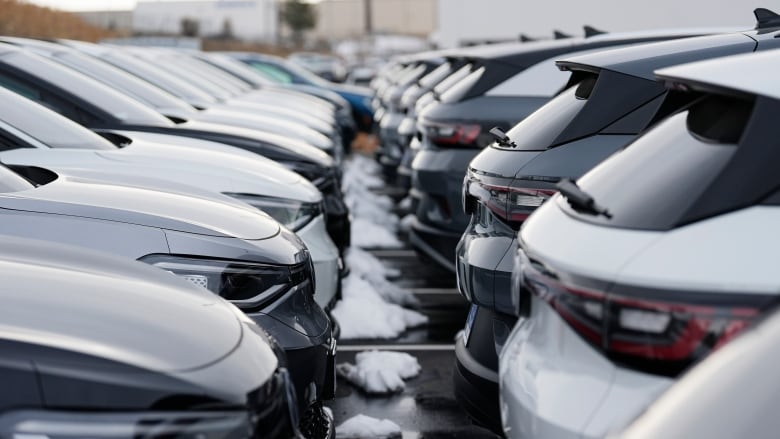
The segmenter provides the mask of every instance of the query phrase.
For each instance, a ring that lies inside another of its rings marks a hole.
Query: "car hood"
[[[172,189],[187,194],[229,202],[234,200],[219,194],[228,193],[252,194],[273,197],[280,197],[313,204],[322,200],[320,192],[308,181],[289,171],[297,177],[295,181],[255,172],[249,172],[220,164],[216,165],[198,161],[161,160],[159,155],[135,154],[125,150],[105,151],[59,149],[43,150],[19,149],[0,153],[0,160],[7,165],[37,166],[51,170],[60,175],[95,178],[111,183],[154,186],[159,189],[168,190]]]
[[[278,223],[256,210],[223,203],[204,196],[197,196],[199,191],[196,187],[186,192],[174,188],[161,190],[153,184],[140,183],[123,185],[107,183],[101,180],[61,175],[51,183],[24,191],[0,194],[0,208],[82,217],[133,224],[201,235],[258,240],[271,238],[279,233],[280,227]]]
[[[149,371],[189,371],[205,367],[229,355],[242,340],[242,325],[232,305],[203,289],[197,288],[159,269],[80,248],[73,248],[56,244],[3,237],[0,255],[0,270],[5,286],[0,294],[4,303],[0,310],[0,338],[99,358]],[[57,367],[57,356],[42,359],[48,368]],[[269,363],[273,366],[275,362],[269,356]]]

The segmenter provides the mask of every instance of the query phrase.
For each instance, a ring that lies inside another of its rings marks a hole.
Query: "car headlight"
[[[289,199],[250,194],[234,193],[223,193],[226,195],[246,203],[263,211],[280,223],[293,231],[298,231],[323,212],[322,202],[312,203],[307,203]]]
[[[141,261],[170,272],[198,286],[205,288],[231,302],[242,310],[249,311],[266,305],[281,296],[291,288],[308,280],[312,281],[309,262],[299,264],[292,266],[276,266],[240,261],[205,259],[163,254],[152,254],[138,259]]]
[[[0,416],[0,437],[18,439],[26,438],[45,439],[133,439],[141,437],[148,438],[201,438],[228,439],[253,437],[254,426],[249,412],[156,412],[134,413],[97,413],[57,412],[41,410],[25,410],[6,413]]]

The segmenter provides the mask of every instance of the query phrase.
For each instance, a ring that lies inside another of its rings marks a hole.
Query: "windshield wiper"
[[[593,197],[578,187],[576,183],[569,179],[563,179],[557,183],[556,187],[564,198],[567,200],[571,207],[580,212],[601,216],[611,219],[612,215],[607,209],[598,205],[593,198]]]
[[[494,127],[488,132],[493,135],[499,145],[505,147],[509,147],[514,148],[518,145],[513,141],[511,139],[505,132],[498,127]]]

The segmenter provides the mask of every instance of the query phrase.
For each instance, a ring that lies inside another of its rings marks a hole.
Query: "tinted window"
[[[68,119],[32,101],[5,90],[0,90],[0,119],[24,133],[53,148],[116,149],[116,147],[98,135]]]
[[[441,95],[441,102],[448,103],[454,103],[459,101],[465,97],[466,95],[481,78],[485,74],[486,68],[482,66],[470,73],[451,87]]]
[[[641,137],[624,150],[607,160],[580,179],[579,185],[612,214],[612,219],[580,215],[584,219],[618,227],[653,230],[665,230],[674,227],[701,196],[723,169],[738,149],[735,143],[715,143],[687,130],[692,121],[697,129],[706,132],[720,125],[733,125],[733,118],[743,120],[744,108],[735,108],[734,112],[726,111],[704,123],[697,110],[704,110],[708,103],[704,101],[689,109],[672,116]]]
[[[177,109],[185,111],[192,111],[193,109],[190,105],[176,97],[113,66],[83,54],[75,52],[66,52],[55,58],[55,60],[121,91],[154,108]]]
[[[49,61],[24,52],[16,52],[3,57],[3,62],[34,75],[67,91],[100,109],[120,122],[162,126],[169,126],[173,124],[154,110],[100,83],[62,66]]]
[[[516,96],[520,95],[525,96],[553,96],[562,90],[566,85],[571,74],[560,70],[555,64],[554,60],[550,59],[536,64],[520,72],[490,89],[486,94],[490,96],[500,96],[505,95]]]
[[[577,97],[578,89],[580,94],[588,87],[589,81],[584,81],[577,85],[573,86],[566,90],[509,130],[507,134],[517,146],[509,149],[524,151],[544,150],[550,147],[553,141],[558,137],[561,132],[574,118],[585,105],[586,97]]]

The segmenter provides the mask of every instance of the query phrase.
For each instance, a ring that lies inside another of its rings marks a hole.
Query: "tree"
[[[283,3],[281,11],[281,17],[283,21],[291,29],[293,42],[298,46],[301,46],[303,42],[303,32],[315,27],[317,19],[315,10],[313,4],[300,0],[288,0]]]
[[[180,35],[187,37],[198,37],[200,24],[198,20],[194,18],[185,17],[180,20]]]

